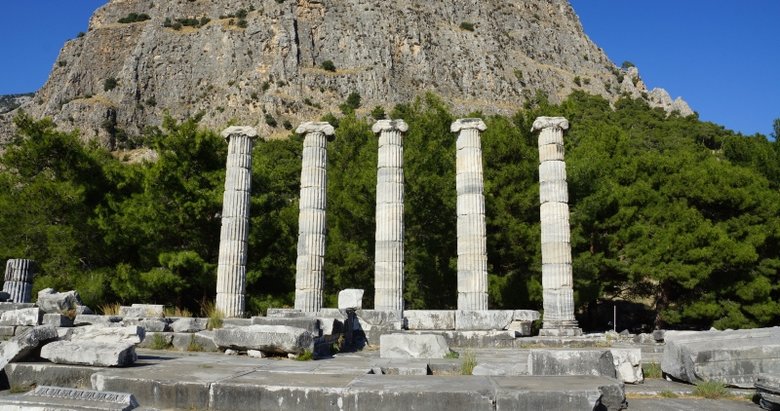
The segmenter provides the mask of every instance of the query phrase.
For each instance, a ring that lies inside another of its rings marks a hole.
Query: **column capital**
[[[375,133],[379,133],[383,131],[395,131],[406,132],[408,129],[408,124],[404,120],[400,119],[394,120],[378,120],[372,127],[372,131]]]
[[[242,135],[246,136],[250,138],[256,138],[258,135],[257,131],[254,127],[246,126],[232,126],[225,129],[220,133],[222,137],[229,141],[232,136],[238,135]]]
[[[480,131],[485,131],[487,128],[485,124],[482,119],[478,118],[466,118],[462,119],[458,119],[452,123],[451,128],[451,132],[458,132],[465,129],[476,129]]]
[[[543,116],[537,118],[534,122],[531,130],[532,132],[548,128],[553,128],[557,129],[566,130],[569,128],[569,123],[567,119],[563,117],[547,117]]]
[[[304,134],[316,132],[320,132],[328,136],[332,136],[335,134],[335,130],[333,126],[327,122],[305,122],[298,126],[296,130],[296,134]]]

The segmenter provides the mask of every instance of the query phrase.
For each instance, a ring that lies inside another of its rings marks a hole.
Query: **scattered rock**
[[[57,330],[53,327],[49,325],[40,325],[32,328],[25,333],[21,335],[14,337],[0,346],[0,369],[2,369],[10,362],[16,361],[24,358],[35,350],[35,349],[48,342],[58,338]]]
[[[44,313],[53,313],[74,316],[76,313],[76,308],[83,305],[77,291],[57,292],[51,288],[42,289],[38,294],[37,305]]]
[[[247,350],[247,354],[249,357],[256,358],[265,358],[265,356],[263,352],[258,350]]]
[[[616,372],[617,379],[625,383],[636,384],[644,381],[643,372],[641,366],[641,361],[642,357],[640,348],[611,348],[610,350],[612,354],[614,367]]]

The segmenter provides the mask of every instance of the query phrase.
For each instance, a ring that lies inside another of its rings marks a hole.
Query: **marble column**
[[[544,309],[543,326],[539,334],[545,336],[569,336],[582,335],[574,315],[573,281],[567,182],[564,158],[563,131],[569,128],[569,122],[563,117],[539,117],[534,121],[532,131],[541,130],[538,142],[539,151],[540,207],[542,263],[543,305]]]
[[[327,122],[306,122],[297,128],[296,133],[305,135],[303,146],[299,216],[299,234],[297,251],[296,274],[295,309],[310,313],[320,311],[323,305],[324,263],[326,228],[326,192],[327,180],[326,173],[327,153],[326,146],[328,137],[334,135],[334,128]]]
[[[403,311],[404,261],[404,249],[403,245],[404,229],[403,219],[404,207],[403,144],[403,133],[408,130],[408,125],[402,120],[380,120],[372,126],[373,133],[380,133],[379,139],[377,173],[376,204],[375,259],[375,289],[374,310]]]
[[[27,303],[31,302],[32,294],[32,287],[33,279],[36,273],[37,268],[34,260],[22,259],[8,259],[4,279],[3,291],[9,293],[11,301],[21,303]]]
[[[217,276],[217,290],[216,307],[228,318],[239,318],[245,316],[246,271],[251,183],[252,151],[253,141],[257,136],[257,131],[251,127],[233,127],[223,130],[222,135],[228,142],[227,168],[224,193]]]
[[[456,144],[457,151],[456,162],[457,212],[457,243],[458,297],[457,306],[459,310],[488,310],[488,287],[485,210],[484,203],[482,153],[480,139],[480,132],[486,130],[486,126],[481,119],[470,118],[456,120],[451,126],[451,131],[459,133]]]

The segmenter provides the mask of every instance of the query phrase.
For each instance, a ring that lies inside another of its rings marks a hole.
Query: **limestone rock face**
[[[356,0],[260,2],[249,0],[196,0],[190,1],[112,0],[93,14],[85,35],[66,42],[51,71],[49,80],[23,108],[35,117],[50,116],[64,130],[79,128],[85,138],[100,140],[106,147],[121,148],[111,131],[118,127],[133,137],[147,125],[159,125],[166,110],[175,118],[204,114],[201,124],[216,130],[232,120],[259,128],[260,135],[287,135],[285,128],[268,126],[264,120],[264,112],[274,117],[280,126],[286,120],[293,124],[336,111],[352,90],[360,92],[366,109],[379,104],[387,108],[430,90],[454,103],[456,112],[512,113],[539,90],[547,93],[554,103],[578,89],[616,100],[623,90],[643,98],[641,90],[586,35],[568,0],[451,1],[443,2]],[[199,19],[199,27],[185,26],[177,30],[165,24],[186,18]],[[131,13],[149,14],[150,20],[124,24],[117,22]],[[0,137],[7,137],[13,112],[0,118]],[[235,16],[243,9],[247,13],[244,19]]]

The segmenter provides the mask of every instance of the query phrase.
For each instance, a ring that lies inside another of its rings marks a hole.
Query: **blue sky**
[[[627,60],[637,65],[643,78],[649,87],[664,87],[673,97],[682,96],[703,119],[749,135],[758,132],[769,135],[773,120],[780,117],[780,0],[571,0],[588,35],[618,65]],[[81,31],[86,31],[89,17],[106,0],[4,0],[0,5],[0,47],[0,95],[34,91],[43,85],[62,45]]]

